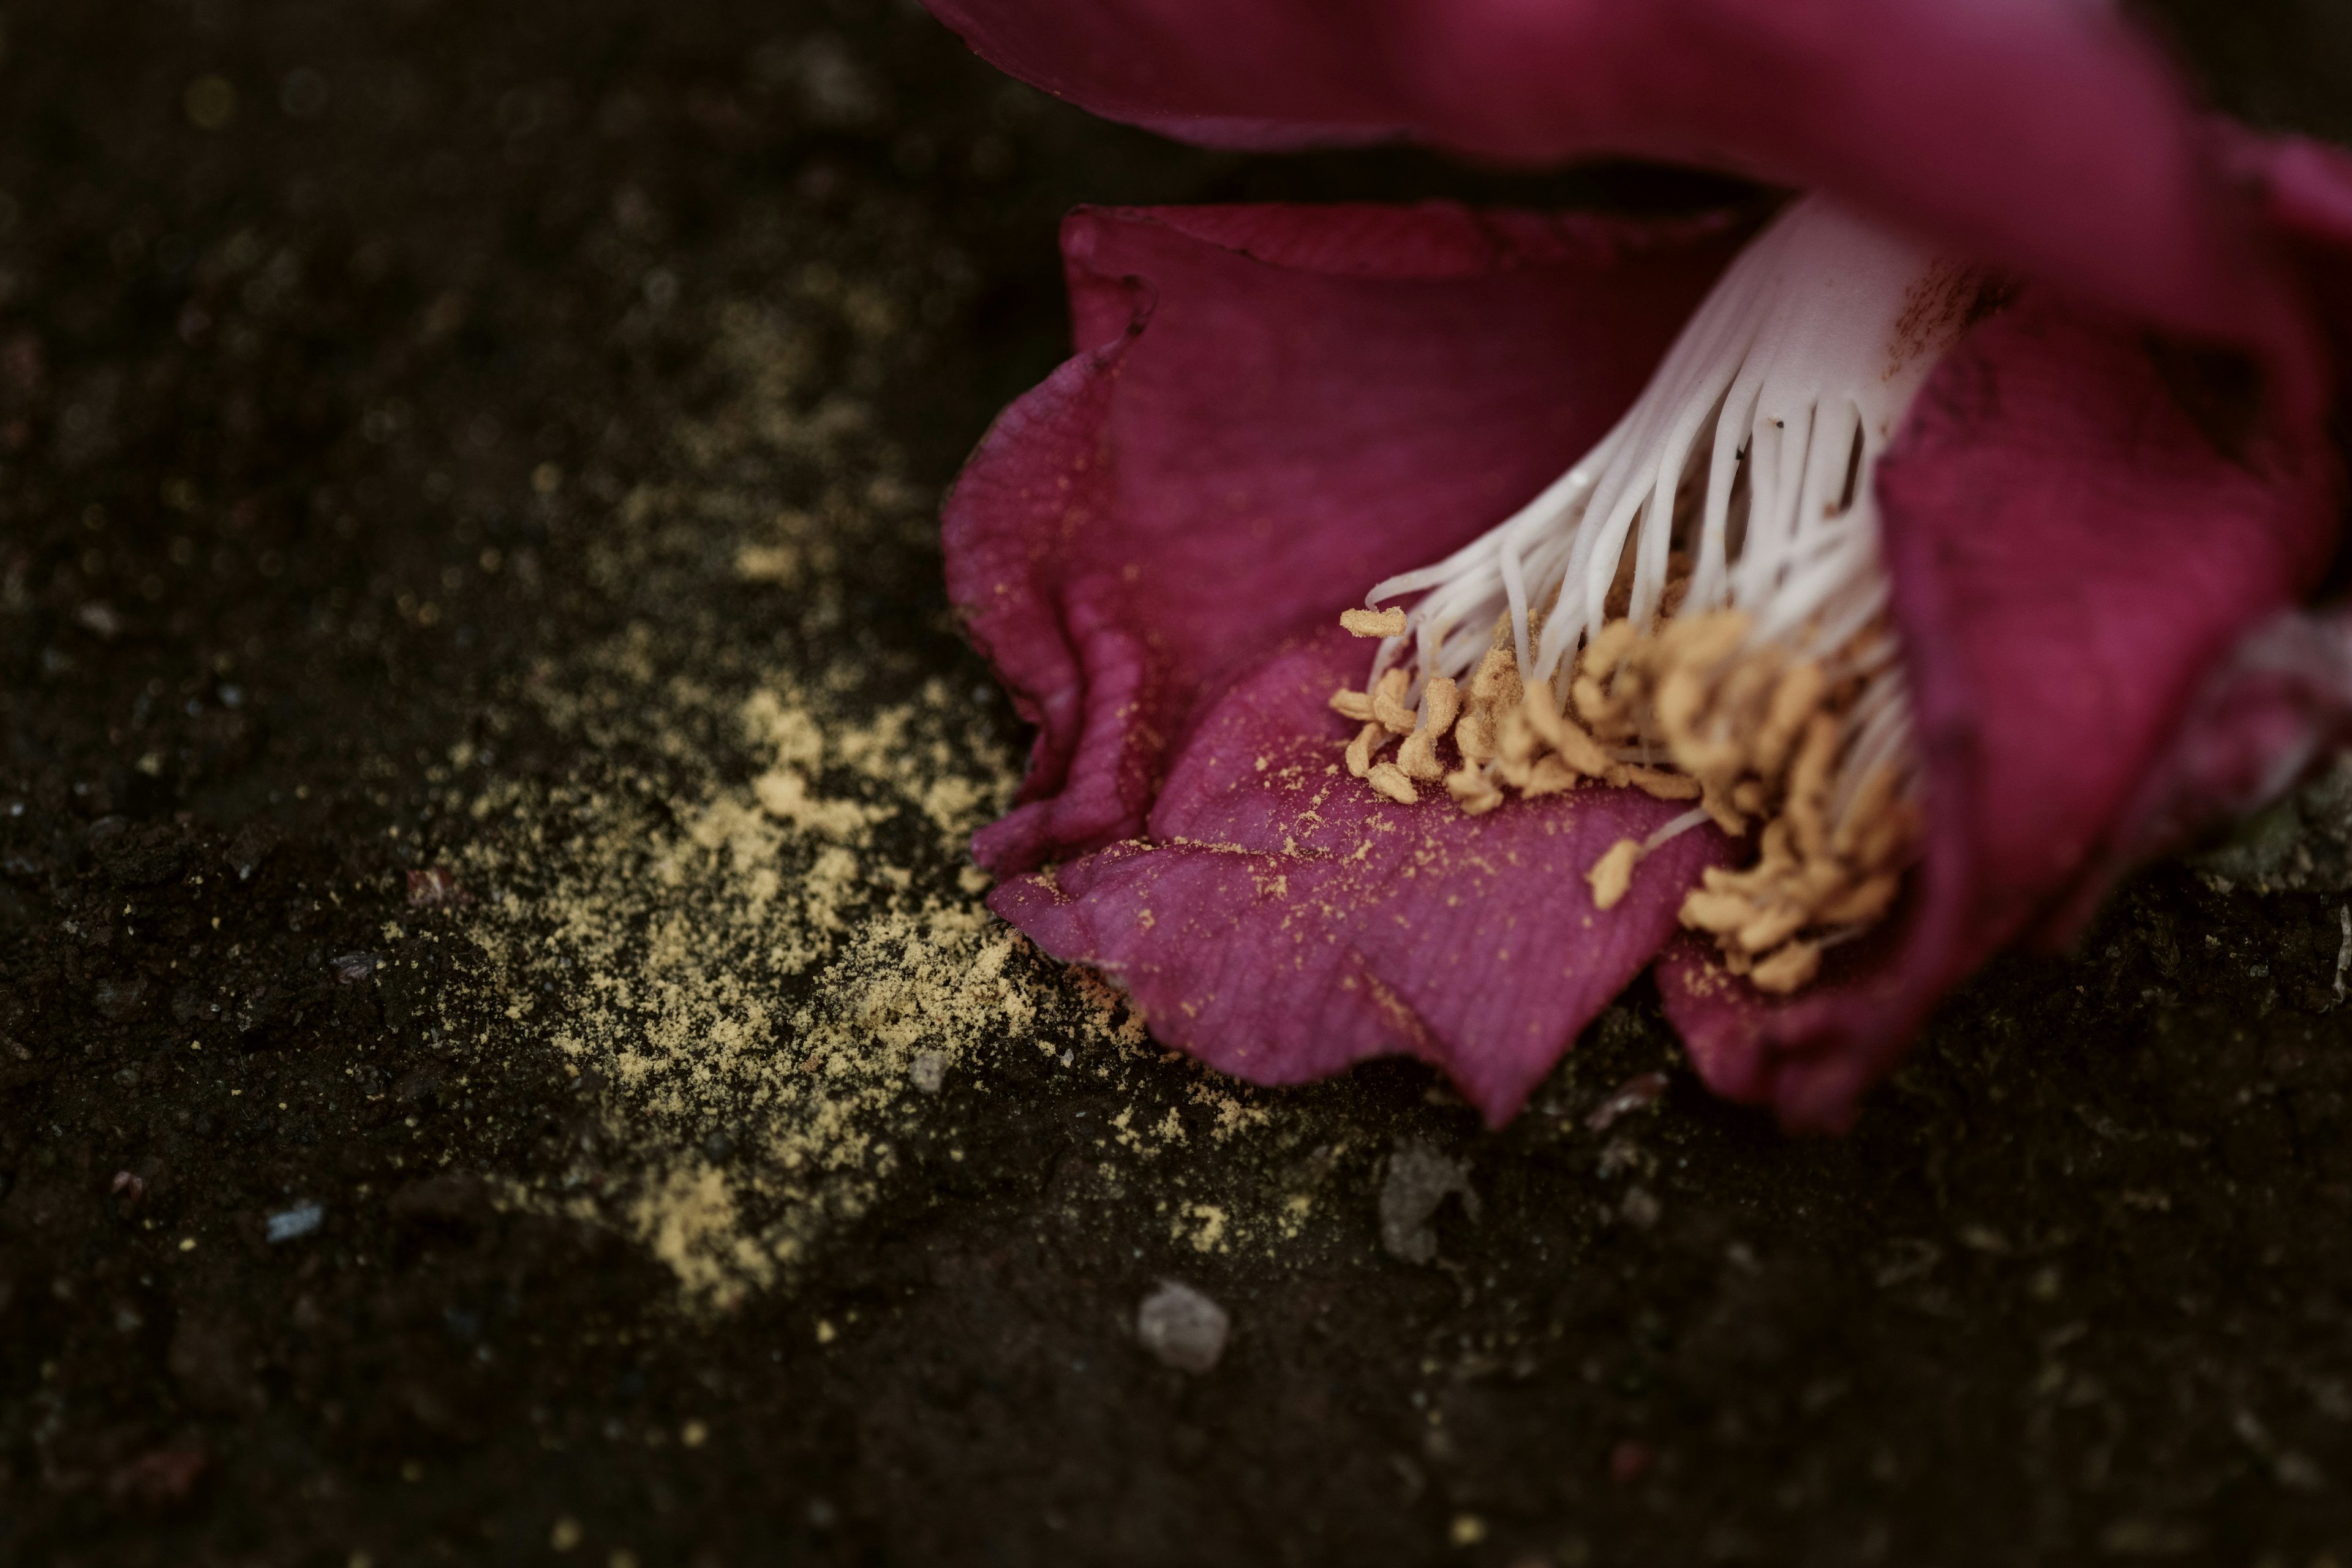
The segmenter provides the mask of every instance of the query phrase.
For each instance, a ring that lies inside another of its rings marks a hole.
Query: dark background
[[[773,605],[594,565],[614,498],[679,466],[672,430],[728,405],[713,300],[787,297],[814,258],[913,322],[877,349],[816,320],[816,379],[856,394],[872,420],[816,455],[778,458],[759,482],[803,498],[871,467],[934,498],[995,409],[1052,366],[1063,330],[1053,224],[1072,203],[1429,195],[1674,205],[1714,187],[1651,171],[1503,177],[1402,152],[1272,160],[1193,153],[1090,121],[1000,79],[906,4],[91,0],[0,9],[0,1559],[28,1563],[1410,1562],[2352,1563],[2352,1038],[2336,1000],[2341,848],[2323,799],[2272,819],[2235,860],[2155,868],[2122,891],[2073,957],[2007,960],[1952,1004],[1850,1139],[1799,1143],[1698,1092],[1645,997],[1612,1010],[1521,1121],[1494,1136],[1418,1069],[1391,1063],[1265,1104],[1279,1126],[1243,1155],[1199,1137],[1167,1167],[1219,1191],[1312,1173],[1329,1218],[1298,1248],[1200,1252],[1174,1243],[1148,1188],[1090,1187],[1087,1087],[1043,1069],[1077,1004],[985,1057],[956,1159],[887,1188],[793,1275],[713,1311],[613,1227],[497,1197],[596,1146],[551,1046],[530,1031],[466,1077],[441,1035],[498,961],[467,945],[477,910],[415,911],[407,877],[479,832],[450,818],[434,759],[494,726],[504,776],[552,789],[642,766],[511,698],[518,685],[635,623],[696,629],[660,655],[688,674],[858,667],[881,693],[986,679],[952,634],[921,521],[847,540],[830,621],[775,631]],[[2352,137],[2352,24],[2339,6],[2177,1],[2150,9],[2219,100],[2261,123]],[[1232,1310],[1233,1345],[1205,1377],[1157,1365],[1127,1331],[1136,1300],[1173,1270]],[[1434,1265],[1381,1233],[1400,1147],[1454,1162],[1471,1192],[1436,1209]],[[394,921],[441,921],[434,957],[355,976],[336,966]],[[1174,1112],[1191,1104],[1188,1068],[1142,1054],[1129,1088]],[[263,1217],[312,1194],[328,1205],[317,1239],[271,1244]],[[184,1050],[188,1037],[245,1073],[250,1099],[212,1096]],[[1663,1070],[1664,1100],[1609,1124],[1613,1089]],[[395,1155],[430,1139],[457,1154],[428,1180]],[[1022,985],[1076,998],[1051,965],[1021,959]]]

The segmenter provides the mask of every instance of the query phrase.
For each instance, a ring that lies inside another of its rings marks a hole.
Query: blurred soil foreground
[[[1397,1062],[1282,1095],[1220,1080],[1155,1047],[1110,989],[1048,963],[986,913],[962,842],[1010,796],[1026,740],[944,604],[934,523],[940,492],[994,410],[1055,363],[1063,333],[1052,226],[1072,202],[1338,197],[1685,203],[1704,182],[1621,171],[1513,181],[1401,153],[1268,160],[1193,153],[1093,123],[992,74],[908,5],[402,0],[16,0],[0,6],[0,1562],[93,1563],[2352,1563],[2351,774],[2326,778],[2200,861],[2154,868],[2123,889],[2072,955],[2007,960],[1956,1000],[1850,1139],[1799,1142],[1698,1091],[1644,990],[1608,1011],[1517,1124],[1493,1135],[1427,1071]],[[2352,29],[2330,9],[2177,2],[2158,18],[2242,114],[2352,138]]]

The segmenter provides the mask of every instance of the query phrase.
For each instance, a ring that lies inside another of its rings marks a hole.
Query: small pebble
[[[383,963],[383,955],[371,952],[352,952],[337,956],[331,961],[331,967],[338,982],[344,984],[356,984],[371,977]]]
[[[1220,1360],[1229,1333],[1230,1319],[1225,1310],[1208,1296],[1178,1281],[1162,1281],[1142,1302],[1138,1314],[1136,1331],[1139,1343],[1164,1364],[1195,1375],[1209,1373]]]
[[[1637,1185],[1628,1188],[1623,1196],[1620,1213],[1625,1222],[1640,1229],[1649,1229],[1656,1224],[1662,1214],[1662,1206],[1658,1199],[1644,1188]]]
[[[910,1081],[919,1091],[928,1094],[937,1093],[942,1086],[946,1063],[945,1058],[939,1052],[924,1051],[914,1056],[908,1069]]]
[[[1439,1239],[1432,1222],[1440,1205],[1450,1196],[1458,1199],[1469,1219],[1477,1220],[1480,1205],[1469,1184],[1467,1166],[1418,1142],[1402,1142],[1389,1161],[1378,1203],[1383,1249],[1402,1260],[1425,1266],[1436,1261]]]
[[[324,1213],[323,1206],[316,1202],[306,1202],[267,1216],[267,1240],[274,1245],[310,1236],[320,1229]]]

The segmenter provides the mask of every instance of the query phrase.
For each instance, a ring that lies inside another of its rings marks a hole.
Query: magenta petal
[[[2247,813],[2277,797],[2327,751],[2352,742],[2352,616],[2339,610],[2327,615],[2283,614],[2252,628],[2204,674],[2170,742],[2142,780],[2116,832],[2097,874],[2086,879],[2078,907],[2121,870],[2147,857],[2182,846],[2219,816]],[[2273,140],[2225,126],[2225,141],[2234,170],[2262,195],[2268,221],[2291,247],[2343,351],[2352,348],[2352,154],[2297,139]]]
[[[1339,683],[1363,679],[1367,646],[1329,632],[1282,651],[1213,704],[1193,734],[1150,817],[1151,844],[1121,844],[1047,874],[1013,879],[992,893],[990,905],[1056,957],[1101,968],[1144,1008],[1154,1035],[1221,1069],[1265,1085],[1305,1082],[1376,1055],[1412,1054],[1444,1068],[1493,1123],[1509,1119],[1591,1017],[1644,967],[1673,930],[1683,892],[1729,847],[1711,827],[1685,833],[1641,863],[1627,898],[1606,913],[1594,909],[1583,874],[1617,838],[1644,837],[1681,809],[1632,791],[1590,789],[1464,817],[1436,787],[1411,808],[1385,802],[1339,765],[1350,728],[1331,716],[1325,699]]]
[[[2153,855],[2180,847],[2219,816],[2248,813],[2276,799],[2330,752],[2352,743],[2352,616],[2340,610],[2329,616],[2284,614],[2255,627],[2206,673],[2170,742],[2147,774],[2126,810],[2104,870],[2108,876]]]
[[[1080,354],[1007,411],[976,450],[946,508],[944,533],[950,598],[1041,733],[1018,808],[974,843],[982,865],[1011,872],[1137,834],[1203,682],[1246,668],[1285,636],[1331,620],[1380,577],[1432,561],[1500,520],[1582,453],[1632,399],[1742,237],[1730,223],[1652,225],[1430,207],[1211,208],[1074,214],[1063,236]]]
[[[2156,52],[2108,5],[2030,0],[927,0],[939,17],[1003,69],[1100,113],[1202,140],[1266,146],[1286,124],[1297,142],[1342,142],[1402,132],[1475,153],[1523,160],[1624,153],[1702,163],[1831,191],[1979,258],[2006,265],[2179,332],[2256,350],[2279,372],[2291,408],[2311,409],[2321,380],[2295,280],[2214,173],[2184,94]]]
[[[2129,331],[2089,321],[2037,294],[1980,329],[1934,376],[1877,479],[1927,786],[1925,857],[1903,925],[1874,952],[1843,953],[1824,982],[1789,1004],[1769,1005],[1712,968],[1696,946],[1679,946],[1660,967],[1661,988],[1704,1076],[1723,1093],[1774,1104],[1792,1126],[1842,1126],[1941,993],[2107,865],[2109,844],[2206,671],[2251,626],[2291,603],[2315,580],[2333,536],[2339,488],[2333,454],[2258,443],[2233,458],[2221,410],[2194,421],[2174,397],[2151,350]]]

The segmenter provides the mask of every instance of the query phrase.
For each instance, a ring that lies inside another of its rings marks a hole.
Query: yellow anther
[[[1589,733],[1553,707],[1549,688],[1540,683],[1527,689],[1520,710],[1533,733],[1559,755],[1568,766],[1588,776],[1601,777],[1608,773],[1612,761]]]
[[[1432,678],[1425,686],[1421,713],[1421,729],[1442,738],[1452,729],[1462,709],[1461,696],[1456,682],[1450,677],[1437,676]]]
[[[1790,898],[1809,907],[1814,906],[1835,897],[1851,880],[1847,868],[1834,858],[1823,858],[1807,862],[1796,875],[1788,879]]]
[[[1740,947],[1752,955],[1762,953],[1778,947],[1808,924],[1807,910],[1794,905],[1781,905],[1763,911],[1739,928],[1735,938]]]
[[[1414,710],[1403,703],[1411,683],[1410,674],[1402,667],[1395,667],[1385,672],[1375,685],[1372,693],[1372,716],[1392,732],[1400,735],[1409,733],[1415,728],[1418,720]]]
[[[1734,894],[1696,889],[1686,895],[1679,914],[1680,922],[1686,927],[1719,934],[1736,931],[1755,918],[1757,912],[1753,904],[1746,898]]]
[[[1482,762],[1492,760],[1500,751],[1499,717],[1521,700],[1522,687],[1514,658],[1506,647],[1487,651],[1471,682],[1467,702],[1454,731],[1456,744],[1465,760]],[[1509,622],[1506,616],[1501,625],[1507,635]]]
[[[1448,793],[1459,809],[1468,816],[1483,815],[1502,804],[1504,797],[1501,792],[1487,776],[1485,770],[1475,763],[1466,764],[1447,776],[1445,782]]]
[[[1698,798],[1703,791],[1698,781],[1685,774],[1633,764],[1619,764],[1612,783],[1622,783],[1661,800],[1684,801]]]
[[[1630,620],[1620,619],[1608,624],[1598,633],[1589,638],[1583,653],[1580,668],[1586,675],[1603,679],[1613,673],[1639,637],[1639,631]]]
[[[1770,693],[1786,660],[1780,648],[1769,644],[1747,649],[1724,678],[1715,701],[1718,710],[1731,715],[1743,733],[1752,733],[1764,721]]]
[[[1491,648],[1483,657],[1479,667],[1473,679],[1470,692],[1473,702],[1483,701],[1509,705],[1518,702],[1522,685],[1514,657],[1507,647]]]
[[[1814,910],[1814,922],[1824,925],[1863,924],[1878,920],[1892,904],[1900,886],[1899,873],[1885,872],[1872,878]]]
[[[1643,851],[1637,840],[1624,838],[1617,841],[1587,872],[1595,907],[1602,911],[1613,909],[1629,890],[1634,868]]]
[[[1547,755],[1535,763],[1527,773],[1527,782],[1519,786],[1523,794],[1530,798],[1565,792],[1576,786],[1580,775],[1556,755]]]
[[[1672,669],[1660,683],[1653,700],[1653,712],[1670,741],[1680,742],[1695,736],[1696,728],[1706,704],[1707,689],[1697,670],[1686,664]]]
[[[1821,964],[1821,949],[1817,943],[1799,942],[1790,943],[1767,958],[1755,963],[1748,977],[1758,988],[1773,994],[1788,994],[1801,988],[1816,977]]]
[[[1511,777],[1509,770],[1524,770],[1542,750],[1542,742],[1529,721],[1523,706],[1515,706],[1501,713],[1496,723],[1498,757],[1507,769],[1506,777]]]
[[[1702,806],[1718,827],[1732,837],[1743,837],[1748,830],[1748,821],[1732,805],[1722,791],[1713,784],[1701,783],[1696,792]]]
[[[1569,792],[1589,778],[1674,801],[1696,801],[1708,819],[1735,837],[1761,826],[1757,861],[1741,871],[1710,867],[1682,900],[1680,922],[1712,935],[1725,968],[1771,993],[1788,994],[1812,981],[1822,964],[1821,932],[1880,920],[1898,897],[1903,866],[1917,836],[1917,811],[1899,761],[1858,780],[1840,773],[1866,677],[1832,682],[1820,661],[1797,658],[1785,646],[1751,644],[1752,618],[1735,609],[1679,616],[1691,564],[1679,555],[1671,563],[1664,611],[1644,629],[1623,617],[1631,589],[1630,555],[1608,602],[1612,619],[1583,647],[1571,668],[1565,712],[1551,684],[1522,681],[1510,616],[1497,616],[1489,647],[1463,685],[1427,671],[1418,713],[1403,706],[1412,684],[1410,664],[1388,670],[1369,692],[1337,692],[1331,706],[1364,725],[1349,750],[1349,766],[1388,799],[1417,801],[1414,784],[1442,782],[1457,810],[1477,816],[1505,804],[1506,787],[1533,798]],[[1614,843],[1585,873],[1597,909],[1613,909],[1624,899],[1643,848],[1632,838]],[[1348,624],[1367,635],[1401,635],[1405,616],[1374,625],[1369,614]],[[1462,762],[1449,773],[1438,748],[1449,734]],[[1390,738],[1405,737],[1391,763],[1378,760]],[[1851,661],[1867,638],[1848,641],[1836,657]],[[1540,643],[1540,609],[1529,614],[1528,634]],[[1619,760],[1628,754],[1656,758],[1656,766]]]
[[[1839,722],[1828,713],[1815,712],[1807,723],[1803,742],[1790,772],[1786,816],[1791,825],[1799,851],[1807,859],[1818,858],[1828,851],[1823,810],[1839,739]]]
[[[1407,628],[1407,613],[1399,607],[1378,612],[1364,608],[1352,608],[1342,612],[1339,624],[1346,630],[1358,637],[1391,637],[1402,636]]]
[[[1494,760],[1499,750],[1492,716],[1481,707],[1474,706],[1462,716],[1454,726],[1454,736],[1457,748],[1465,762],[1480,763]]]
[[[1855,862],[1866,870],[1894,867],[1917,837],[1919,830],[1918,806],[1915,804],[1902,801],[1887,808],[1856,848]]]
[[[1424,689],[1418,726],[1400,748],[1399,765],[1410,777],[1432,783],[1444,776],[1444,769],[1436,753],[1435,746],[1453,728],[1461,707],[1457,685],[1450,677],[1432,677]]]
[[[1789,668],[1774,689],[1766,720],[1755,741],[1754,764],[1758,773],[1768,778],[1777,776],[1787,761],[1791,745],[1827,694],[1827,678],[1818,663],[1808,659]]]
[[[1394,763],[1382,762],[1371,766],[1366,776],[1367,782],[1377,792],[1398,804],[1409,805],[1417,803],[1418,797],[1412,782]]]
[[[1592,675],[1579,675],[1571,685],[1571,697],[1576,711],[1586,722],[1599,726],[1622,718],[1622,707],[1607,694]]]
[[[1899,781],[1894,767],[1882,762],[1864,781],[1841,821],[1832,841],[1832,852],[1851,861],[1879,819],[1894,803]]]
[[[1658,668],[1685,665],[1711,668],[1738,649],[1748,637],[1753,623],[1747,614],[1734,610],[1722,610],[1701,616],[1679,618],[1667,623],[1652,641]]]

